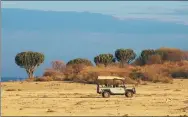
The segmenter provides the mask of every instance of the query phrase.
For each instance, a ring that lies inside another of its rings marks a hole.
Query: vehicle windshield
[[[98,83],[101,87],[124,87],[124,84],[122,80],[117,80],[111,79],[113,80],[109,79],[111,80],[107,79],[109,80],[106,79],[104,80],[99,80]]]

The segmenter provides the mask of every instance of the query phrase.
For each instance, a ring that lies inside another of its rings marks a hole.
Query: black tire
[[[102,97],[105,98],[109,98],[110,97],[110,93],[108,91],[104,91],[102,94]]]
[[[131,91],[127,91],[125,95],[127,98],[132,98],[133,96],[133,92]]]

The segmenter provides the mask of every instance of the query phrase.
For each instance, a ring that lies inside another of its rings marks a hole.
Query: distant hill
[[[42,71],[45,67],[50,66],[50,62],[53,60],[58,60],[60,59],[66,62],[71,59],[78,57],[88,58],[93,61],[93,57],[100,53],[108,53],[106,52],[114,53],[115,49],[120,48],[133,48],[138,54],[142,49],[149,48],[157,48],[165,46],[171,47],[175,47],[183,49],[188,49],[187,42],[188,44],[188,27],[187,25],[164,22],[148,20],[120,20],[116,18],[109,15],[105,15],[97,13],[81,12],[66,12],[44,11],[31,10],[15,9],[2,9],[2,38],[3,36],[2,45],[2,66],[3,76],[14,77],[21,77],[26,75],[24,69],[19,69],[14,62],[14,57],[18,52],[30,50],[42,52],[44,53],[46,57],[45,62],[36,73],[36,75],[41,75]]]
[[[149,34],[154,33],[152,34],[161,33],[165,34],[168,33],[174,33],[178,34],[187,33],[188,27],[188,26],[178,24],[162,22],[146,20],[120,20],[116,18],[109,15],[105,15],[97,13],[81,12],[66,12],[44,11],[30,10],[14,9],[2,9],[2,15],[3,19],[2,20],[3,24],[2,25],[3,29],[14,30],[14,29],[18,30],[42,30],[71,31],[90,32],[111,33],[140,33]]]

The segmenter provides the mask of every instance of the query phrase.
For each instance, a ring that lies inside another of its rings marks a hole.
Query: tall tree
[[[72,60],[71,60],[67,63],[67,67],[69,65],[81,64],[87,66],[93,66],[92,62],[90,60],[83,58],[77,58]]]
[[[115,52],[115,56],[118,61],[120,62],[122,67],[126,64],[130,64],[136,57],[136,53],[131,49],[117,49]]]
[[[38,66],[44,62],[44,55],[42,53],[36,52],[28,51],[26,52],[22,52],[17,54],[15,58],[15,60],[16,64],[22,68],[23,68],[25,69],[27,73],[29,78],[32,78],[33,76],[33,74],[35,70]]]
[[[100,64],[104,64],[105,66],[105,67],[112,63],[113,62],[115,62],[115,60],[112,54],[101,54],[99,55],[95,57],[94,56],[94,61],[96,65]]]
[[[144,64],[146,64],[150,56],[157,54],[156,53],[156,51],[152,49],[147,49],[142,51],[140,56],[142,59]]]

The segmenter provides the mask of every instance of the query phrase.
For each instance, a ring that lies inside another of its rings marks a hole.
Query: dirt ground
[[[96,85],[87,85],[75,83],[57,82],[10,82],[2,83],[1,92],[1,99],[2,103],[1,105],[2,111],[1,109],[2,116],[16,116],[20,115],[25,116],[64,116],[79,116],[83,115],[94,116],[136,116],[141,115],[145,116],[154,115],[162,116],[173,115],[188,115],[188,80],[174,80],[173,84],[151,83],[146,84],[148,85],[140,85],[136,87],[137,93],[133,98],[127,98],[124,96],[112,96],[109,98],[102,98],[102,96],[96,93]]]

